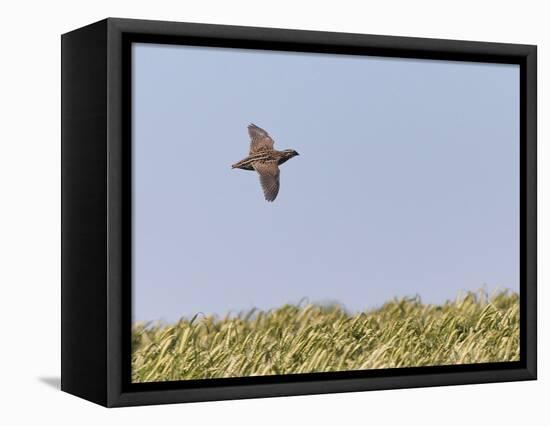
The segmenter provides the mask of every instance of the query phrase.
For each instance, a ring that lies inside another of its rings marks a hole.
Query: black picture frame
[[[537,293],[536,193],[537,53],[536,46],[526,45],[337,33],[109,18],[62,35],[62,381],[62,390],[108,407],[199,401],[450,385],[536,379]],[[145,42],[308,52],[341,53],[355,55],[509,63],[520,65],[520,353],[520,362],[405,368],[339,372],[150,383],[130,383],[131,281],[131,237],[130,84],[131,42]]]

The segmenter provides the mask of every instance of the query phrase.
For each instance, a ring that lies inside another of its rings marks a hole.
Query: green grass
[[[142,382],[337,371],[436,365],[499,362],[519,360],[519,297],[516,293],[500,292],[489,298],[481,292],[470,293],[439,306],[424,304],[417,298],[396,300],[384,304],[381,308],[353,315],[348,314],[338,306],[326,307],[313,305],[299,306],[286,305],[266,312],[254,311],[231,318],[218,319],[212,316],[195,316],[192,320],[183,319],[172,325],[156,325],[134,324],[132,334],[132,378],[134,382]]]

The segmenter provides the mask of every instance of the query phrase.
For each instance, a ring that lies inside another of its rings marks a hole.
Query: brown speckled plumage
[[[276,198],[279,191],[280,181],[279,177],[280,175],[279,166],[291,158],[295,156],[299,155],[295,150],[289,149],[281,151],[274,150],[273,146],[274,142],[267,132],[254,124],[248,125],[248,131],[251,139],[249,156],[242,160],[232,165],[232,168],[237,168],[250,171],[254,170],[259,174],[260,182],[264,192],[265,200],[272,202]]]

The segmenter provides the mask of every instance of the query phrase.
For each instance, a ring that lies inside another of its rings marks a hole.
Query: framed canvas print
[[[62,36],[62,390],[106,406],[119,406],[536,379],[536,46],[119,19],[109,18]]]

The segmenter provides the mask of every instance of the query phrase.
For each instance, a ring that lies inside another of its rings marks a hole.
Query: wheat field
[[[519,297],[516,293],[500,292],[488,297],[483,291],[467,293],[442,305],[423,304],[419,298],[395,299],[376,309],[349,315],[342,307],[310,305],[299,306],[287,305],[268,311],[252,311],[232,317],[221,318],[199,315],[171,325],[135,323],[132,329],[132,382],[147,382],[337,371],[510,361],[519,360]]]

